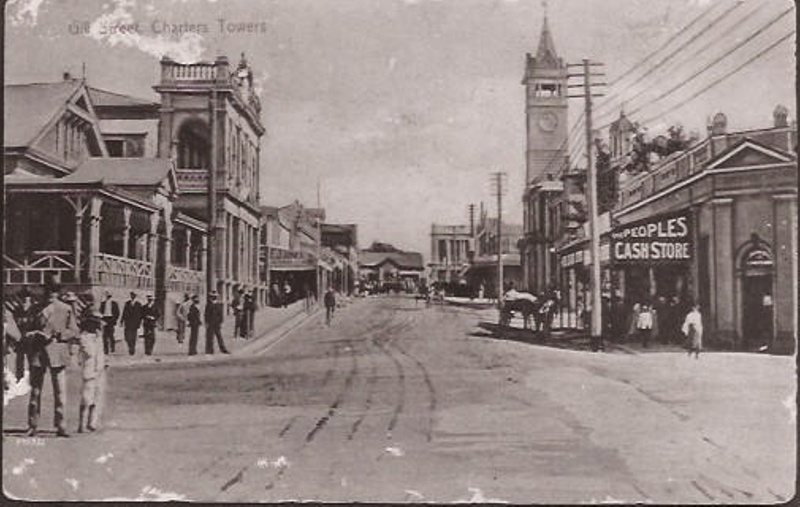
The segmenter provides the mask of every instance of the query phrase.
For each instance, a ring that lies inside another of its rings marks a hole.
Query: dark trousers
[[[124,327],[124,338],[126,343],[128,347],[129,355],[134,355],[135,353],[137,336],[138,332],[138,327]]]
[[[642,346],[646,348],[648,347],[652,332],[652,329],[639,329],[640,336],[642,341]]]
[[[205,354],[214,354],[214,337],[216,337],[217,342],[220,352],[228,353],[227,349],[224,343],[221,332],[221,327],[220,323],[215,325],[207,325],[206,334],[206,343]]]
[[[143,335],[144,339],[145,355],[152,355],[155,343],[155,327],[150,325],[145,325],[143,329],[144,331]]]
[[[113,322],[111,319],[105,320],[104,318],[103,335],[103,342],[104,352],[107,356],[110,352],[111,353],[115,352],[115,327]]]
[[[41,410],[41,396],[46,370],[50,370],[53,391],[54,403],[54,425],[57,430],[65,431],[66,383],[66,369],[64,366],[58,367],[52,367],[32,366],[30,372],[30,379],[31,389],[28,410],[28,422],[29,428],[37,429]]]
[[[189,346],[189,350],[188,355],[197,355],[197,350],[199,335],[199,326],[190,326]]]
[[[334,306],[326,306],[326,323],[329,324],[332,320],[334,314],[335,308]]]

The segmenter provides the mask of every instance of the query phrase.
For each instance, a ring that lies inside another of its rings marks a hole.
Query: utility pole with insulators
[[[597,178],[592,149],[594,145],[592,127],[592,97],[601,97],[602,93],[593,93],[592,86],[605,86],[605,82],[593,82],[592,77],[605,77],[602,69],[603,63],[593,62],[584,58],[581,64],[568,64],[568,67],[582,69],[577,73],[569,73],[567,77],[583,77],[582,84],[568,85],[568,88],[583,88],[583,93],[568,97],[583,97],[585,101],[585,113],[587,176],[588,183],[587,190],[588,217],[590,232],[591,272],[591,346],[594,351],[604,349],[602,338],[602,307],[600,253],[600,233],[599,228]]]
[[[492,193],[497,199],[497,228],[496,232],[497,242],[497,268],[498,272],[497,287],[497,297],[498,305],[502,303],[503,285],[504,277],[503,270],[502,247],[502,198],[507,190],[504,181],[507,175],[503,172],[496,172],[492,174]]]

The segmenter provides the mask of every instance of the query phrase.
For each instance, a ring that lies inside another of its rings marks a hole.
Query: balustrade
[[[137,289],[152,289],[155,281],[154,274],[154,266],[152,262],[135,259],[125,258],[103,253],[95,254],[95,279],[99,285]]]
[[[30,257],[20,261],[3,254],[4,274],[4,285],[44,285],[49,279],[63,283],[75,283],[75,276],[74,253],[67,251],[33,251]]]
[[[167,290],[171,291],[195,294],[201,293],[205,282],[205,275],[204,271],[193,270],[188,268],[171,265],[167,267]]]

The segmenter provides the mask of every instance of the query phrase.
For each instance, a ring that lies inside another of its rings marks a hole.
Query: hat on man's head
[[[200,298],[199,295],[195,294],[192,297],[192,301],[197,302],[199,302]]]
[[[218,296],[218,292],[214,290],[213,290],[209,292],[209,297],[216,297]]]
[[[67,291],[62,299],[66,302],[73,302],[77,301],[77,297],[75,293],[72,291]]]
[[[135,297],[136,297],[137,293],[136,295],[136,292],[132,291],[130,292],[130,296]]]
[[[147,299],[154,299],[154,295],[152,294],[148,294],[147,297]]]

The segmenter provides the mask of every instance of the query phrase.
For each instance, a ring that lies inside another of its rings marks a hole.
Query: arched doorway
[[[742,327],[741,348],[750,351],[767,351],[772,345],[774,337],[774,268],[772,252],[766,243],[755,236],[743,247],[739,259],[739,272],[741,292],[741,317]]]

